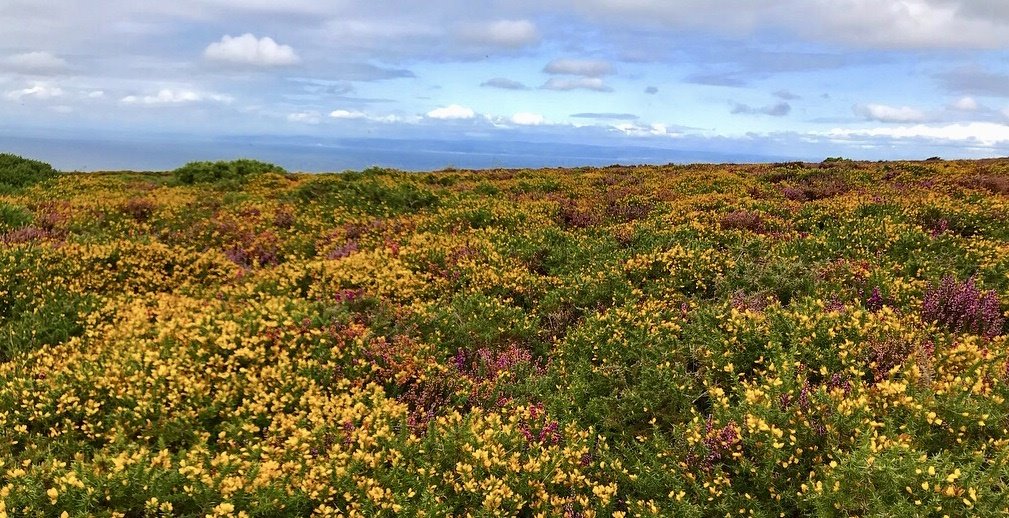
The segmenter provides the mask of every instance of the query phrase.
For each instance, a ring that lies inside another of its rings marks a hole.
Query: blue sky
[[[661,149],[811,159],[840,155],[867,159],[1000,156],[1009,153],[1009,2],[970,0],[654,0],[428,1],[198,0],[161,1],[4,0],[0,2],[0,149],[15,136],[53,141],[53,154],[61,153],[60,142],[149,140],[179,144],[179,161],[198,157],[185,143],[246,135],[314,144],[362,138],[472,143],[548,143]],[[91,166],[132,165],[126,157],[106,164],[93,157]]]

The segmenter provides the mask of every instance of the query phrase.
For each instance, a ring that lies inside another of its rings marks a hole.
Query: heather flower
[[[882,381],[892,369],[902,364],[912,351],[911,345],[897,337],[890,336],[870,341],[869,346],[869,366],[873,375],[873,381],[876,382]]]
[[[967,332],[992,338],[1002,333],[1004,319],[998,295],[994,290],[980,291],[973,277],[963,281],[957,281],[951,276],[945,276],[940,283],[927,289],[923,298],[921,314],[925,321],[933,322],[955,333]]]
[[[873,288],[873,289],[871,294],[866,301],[866,308],[872,312],[876,312],[880,310],[884,305],[884,300],[881,294],[880,288],[877,286]]]
[[[762,216],[758,213],[745,210],[738,210],[727,214],[720,219],[719,224],[722,229],[729,230],[746,230],[757,233],[763,233],[766,229],[766,225]]]
[[[327,259],[334,260],[344,258],[358,251],[358,243],[354,240],[350,240],[340,246],[335,248],[327,254]]]

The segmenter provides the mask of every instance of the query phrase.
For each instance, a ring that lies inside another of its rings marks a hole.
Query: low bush
[[[173,178],[178,182],[184,184],[214,183],[226,180],[243,180],[251,176],[272,172],[287,173],[285,169],[277,165],[250,159],[237,159],[239,160],[213,162],[207,161],[190,162],[172,172]]]
[[[22,228],[30,224],[32,220],[31,214],[26,210],[20,207],[0,202],[0,233],[6,232]]]
[[[28,159],[9,153],[0,153],[0,187],[17,188],[25,187],[53,177],[57,174],[50,164],[35,160]]]
[[[760,233],[766,231],[766,225],[762,216],[758,213],[745,210],[737,210],[723,216],[719,222],[719,226],[724,230],[747,230],[753,232]]]
[[[957,281],[951,276],[947,276],[937,285],[931,286],[924,295],[921,314],[924,320],[934,322],[956,333],[970,332],[991,338],[1001,334],[1004,323],[1004,317],[1000,307],[1000,301],[997,293],[993,290],[982,292],[976,285],[974,278],[969,278],[964,281]]]
[[[298,187],[294,192],[294,196],[301,201],[306,202],[313,201],[326,204],[331,203],[367,214],[380,215],[417,211],[437,206],[439,202],[439,195],[412,182],[384,180],[383,174],[367,169],[364,173],[351,173],[339,175],[326,175],[311,179]]]

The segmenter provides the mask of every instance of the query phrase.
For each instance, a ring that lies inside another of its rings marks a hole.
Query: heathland
[[[741,516],[950,516],[1006,514],[1009,477],[1009,368],[1004,319],[1009,293],[1009,161],[854,162],[663,166],[407,173],[376,168],[337,174],[294,174],[254,161],[191,164],[170,173],[62,174],[41,163],[0,154],[0,516]]]

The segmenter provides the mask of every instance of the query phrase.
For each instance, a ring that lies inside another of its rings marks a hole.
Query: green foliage
[[[250,159],[237,159],[239,160],[213,162],[207,161],[201,161],[191,162],[171,172],[176,182],[189,185],[204,183],[212,183],[224,181],[241,181],[253,176],[272,172],[287,173],[284,169],[276,165]]]
[[[60,265],[51,263],[34,250],[15,248],[0,255],[0,363],[45,345],[56,345],[83,332],[83,316],[90,310],[92,298],[71,293],[63,286],[52,281],[61,271]]]
[[[1001,295],[1009,290],[1008,160],[871,163],[829,159],[822,164],[712,165],[413,173],[377,168],[341,174],[288,175],[217,164],[190,165],[191,183],[126,174],[66,175],[50,190],[32,188],[0,196],[0,478],[0,516],[300,516],[332,514],[458,516],[1003,516],[1009,514],[1009,341],[999,325],[982,335],[930,314],[928,299],[972,304],[970,297],[929,297],[929,288],[949,276]],[[1006,300],[986,294],[984,318],[1001,323]]]
[[[32,215],[25,209],[18,206],[0,202],[0,233],[25,227],[31,223],[32,219]]]
[[[319,175],[299,186],[294,192],[294,196],[302,202],[313,202],[329,206],[336,206],[366,214],[383,215],[414,212],[437,206],[439,202],[439,195],[412,182],[397,176],[394,181],[389,178],[390,173],[381,169],[369,169],[362,173],[347,173],[335,175]]]
[[[47,163],[25,158],[9,153],[0,153],[0,188],[23,188],[54,177],[58,173]]]

